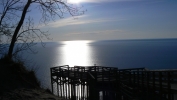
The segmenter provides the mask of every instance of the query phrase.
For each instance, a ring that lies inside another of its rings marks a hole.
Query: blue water
[[[123,68],[144,67],[148,68],[149,69],[177,69],[177,39],[153,39],[149,40],[119,40],[97,41],[72,41],[54,42],[50,42],[46,43],[46,47],[44,48],[39,45],[38,44],[35,48],[38,52],[38,53],[34,55],[28,54],[24,54],[23,57],[30,60],[26,61],[33,61],[29,63],[28,62],[29,67],[37,68],[37,75],[38,77],[41,81],[44,87],[50,87],[50,77],[49,68],[51,67],[63,65],[68,65],[72,66],[76,65],[85,66],[92,66],[95,64],[99,66],[102,66],[117,67],[121,69]]]

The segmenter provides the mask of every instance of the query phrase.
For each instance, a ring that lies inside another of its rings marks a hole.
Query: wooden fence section
[[[126,98],[136,98],[148,100],[177,100],[177,98],[173,98],[175,97],[173,96],[177,94],[177,70],[162,70],[164,71],[156,70],[157,71],[148,70],[136,69],[138,70],[126,69],[121,69],[123,70],[119,70],[120,82],[121,92],[124,95],[126,95]]]
[[[78,66],[70,67],[67,65],[64,66],[54,67],[50,69],[51,73],[51,80],[52,92],[57,95],[61,97],[66,99],[77,100],[151,100],[176,100],[177,98],[175,99],[175,95],[177,94],[177,70],[153,71],[148,70],[144,68],[120,69],[111,67],[93,66]]]

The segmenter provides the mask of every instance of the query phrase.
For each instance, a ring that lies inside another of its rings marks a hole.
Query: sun
[[[69,3],[79,3],[83,1],[84,0],[68,0]]]

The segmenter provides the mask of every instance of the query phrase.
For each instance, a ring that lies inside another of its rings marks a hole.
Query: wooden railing
[[[104,100],[110,99],[111,100],[165,100],[173,100],[177,99],[177,98],[173,97],[177,94],[177,70],[148,70],[145,68],[120,69],[112,67],[94,66],[78,66],[70,67],[67,65],[64,66],[54,67],[50,69],[51,73],[51,78],[52,92],[61,97],[66,99],[79,100],[98,100],[101,98]],[[101,91],[102,95],[98,95]]]
[[[126,70],[119,70],[120,84],[122,91],[124,91],[123,94],[128,96],[131,98],[133,98],[134,95],[136,98],[143,98],[138,94],[143,94],[144,92],[144,95],[141,95],[145,97],[146,94],[146,100],[154,99],[151,97],[157,98],[160,100],[162,100],[162,98],[165,98],[169,100],[175,100],[174,98],[174,94],[177,94],[177,70],[173,70],[153,71],[141,69],[133,70],[129,70],[124,69]],[[141,91],[136,94],[135,90],[136,91]],[[139,96],[137,97],[135,96]],[[148,95],[150,96],[147,96]],[[156,97],[157,96],[159,97]]]

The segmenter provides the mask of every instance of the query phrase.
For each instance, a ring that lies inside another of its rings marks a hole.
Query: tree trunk
[[[11,60],[12,56],[12,55],[14,47],[17,37],[18,34],[21,27],[23,23],[28,9],[30,5],[32,0],[28,0],[28,1],[25,6],[22,13],[20,20],[16,28],[12,37],[11,42],[8,53],[8,56]]]

